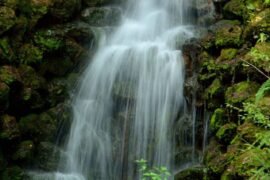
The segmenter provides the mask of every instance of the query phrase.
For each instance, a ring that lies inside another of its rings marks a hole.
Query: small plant
[[[266,42],[269,37],[268,35],[264,33],[260,33],[259,36],[259,38],[257,42]]]
[[[141,173],[142,173],[142,180],[168,180],[168,176],[169,178],[171,175],[167,168],[163,166],[159,167],[157,167],[149,168],[147,165],[147,161],[143,159],[138,160],[134,161],[139,165]]]

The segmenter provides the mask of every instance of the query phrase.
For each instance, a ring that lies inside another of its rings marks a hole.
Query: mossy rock
[[[71,19],[75,14],[76,13],[81,9],[81,0],[56,0],[53,5],[50,9],[50,10],[49,14],[55,18],[56,18],[61,21],[66,21]]]
[[[228,88],[225,94],[225,97],[226,103],[233,104],[238,104],[238,105],[248,99],[254,97],[254,96],[259,88],[259,86],[257,83],[253,82],[244,81],[239,83],[238,83]]]
[[[19,144],[17,149],[15,153],[12,155],[12,159],[16,161],[22,161],[31,162],[33,160],[34,148],[34,143],[32,141],[28,140],[29,141],[24,141]]]
[[[64,32],[60,32],[62,31],[58,29],[45,29],[39,31],[34,34],[34,41],[36,45],[37,46],[46,52],[53,52],[58,50],[64,46],[64,39],[63,41]]]
[[[45,89],[46,85],[45,86],[46,80],[44,78],[37,74],[37,73],[33,67],[25,65],[20,65],[22,66],[19,66],[18,70],[21,76],[21,77],[24,87],[29,88],[33,90],[41,89]]]
[[[21,82],[21,78],[17,68],[16,68],[12,66],[1,66],[0,69],[0,80],[8,85],[11,85],[18,82]]]
[[[238,50],[233,48],[226,48],[228,49],[223,49],[222,48],[221,53],[217,60],[221,62],[227,61],[231,60],[236,57]]]
[[[24,44],[20,49],[18,53],[18,56],[20,64],[32,65],[41,63],[43,58],[43,51],[31,44]]]
[[[8,7],[2,6],[0,6],[0,35],[7,31],[13,26],[15,25],[16,17],[15,11],[12,9]]]
[[[94,26],[113,26],[118,25],[121,19],[121,11],[119,8],[113,7],[98,7],[100,8],[94,7],[96,8],[88,8],[84,10],[81,14],[82,20],[86,22],[88,24]]]
[[[267,97],[263,97],[260,101],[259,99],[258,106],[263,114],[269,117],[270,117],[270,96],[265,96]]]
[[[231,175],[237,175],[245,179],[247,179],[252,175],[251,171],[257,170],[264,165],[260,159],[264,160],[262,161],[267,161],[268,159],[268,163],[270,158],[269,156],[269,150],[265,149],[251,148],[252,149],[247,149],[237,156],[235,158],[230,164],[227,169],[228,173],[229,171]]]
[[[218,47],[228,47],[226,46],[238,47],[243,44],[242,35],[242,31],[243,33],[241,26],[240,26],[238,21],[234,21],[222,20],[215,24],[215,45]]]
[[[211,117],[210,122],[210,130],[214,132],[218,130],[222,125],[226,124],[227,120],[225,114],[225,110],[221,108],[217,108],[219,109],[216,109]]]
[[[238,18],[243,19],[247,19],[248,17],[248,10],[244,0],[231,0],[224,6],[223,11],[223,13],[225,17],[225,18],[232,19]]]
[[[223,91],[223,88],[222,83],[220,79],[216,78],[212,83],[205,91],[205,99],[208,99],[209,100],[220,95]]]
[[[248,52],[244,58],[244,60],[245,60],[253,64],[257,67],[264,70],[264,71],[269,72],[270,72],[270,43],[268,42],[260,42],[256,44],[255,47],[252,48],[249,53]]]
[[[233,139],[236,132],[237,126],[235,123],[228,123],[220,127],[216,134],[216,136],[219,140],[221,142],[226,144],[231,143],[229,142]]]
[[[13,117],[8,115],[4,115],[0,117],[1,121],[1,128],[0,135],[0,139],[9,140],[14,140],[19,138],[20,136],[20,132],[19,127],[15,118],[16,117]]]
[[[5,180],[26,180],[30,177],[27,176],[25,171],[24,170],[17,166],[13,166],[9,167],[3,171],[2,178],[0,179]]]
[[[174,177],[175,180],[200,180],[204,179],[204,178],[206,175],[207,169],[203,167],[193,167],[185,169],[184,170],[176,174]]]
[[[5,38],[1,38],[0,41],[0,59],[4,61],[5,63],[9,63],[12,62],[12,61],[15,57],[13,50],[11,46],[11,43],[8,37],[3,37]]]
[[[0,5],[3,6],[10,7],[8,8],[16,9],[16,8],[18,4],[18,0],[2,0],[1,2],[0,0]]]
[[[260,12],[255,14],[251,17],[249,22],[245,29],[244,34],[244,36],[248,38],[255,34],[259,35],[260,32],[269,33],[270,33],[270,9],[268,8]]]

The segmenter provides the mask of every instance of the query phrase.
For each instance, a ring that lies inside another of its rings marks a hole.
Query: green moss
[[[20,48],[18,58],[19,58],[19,62],[22,64],[34,64],[41,63],[41,62],[43,58],[43,51],[42,51],[38,48],[30,44],[26,44],[24,45]]]
[[[24,141],[19,144],[17,151],[13,154],[12,159],[15,160],[24,160],[31,161],[33,157],[34,145],[32,141],[28,140],[29,141]]]
[[[19,167],[17,166],[13,166],[8,168],[3,172],[2,176],[2,180],[25,180],[27,177],[26,173]]]
[[[0,119],[1,119],[1,123],[2,129],[0,133],[0,139],[11,140],[18,139],[16,138],[20,137],[20,133],[18,125],[15,118],[11,116],[7,115],[2,115]]]
[[[253,82],[250,82],[245,81],[238,83],[234,85],[233,86],[228,88],[225,94],[225,99],[227,103],[232,104],[238,104],[250,98],[255,96],[256,93],[259,88],[259,86],[257,83]]]
[[[206,99],[212,99],[214,95],[215,96],[216,96],[221,93],[223,89],[222,86],[221,82],[217,77],[212,83],[206,90]]]
[[[46,31],[41,31],[37,32],[34,36],[34,42],[35,42],[37,46],[41,47],[44,51],[50,52],[58,50],[61,46],[62,48],[64,44],[62,38],[57,37],[52,30],[44,30]]]
[[[8,30],[13,26],[15,25],[16,15],[15,16],[15,11],[12,9],[4,6],[0,6],[0,35],[7,31]]]
[[[229,48],[227,49],[223,49],[221,50],[221,54],[218,59],[220,61],[232,60],[232,59],[236,57],[238,50],[233,48]]]
[[[223,9],[224,11],[225,17],[230,18],[238,18],[247,19],[248,15],[248,10],[244,0],[232,0],[230,1],[225,5]]]
[[[8,85],[9,85],[15,82],[21,81],[21,79],[17,69],[15,67],[9,66],[4,66],[0,67],[0,80],[2,81]]]
[[[216,136],[221,142],[228,143],[232,140],[235,134],[237,126],[235,123],[228,123],[226,124],[219,128],[219,129],[216,134]]]
[[[8,38],[3,38],[1,39],[0,40],[0,58],[1,58],[8,61],[9,62],[14,58],[14,54],[10,45],[10,42]]]
[[[210,123],[210,128],[213,132],[214,131],[218,130],[221,126],[225,124],[227,122],[224,119],[225,113],[224,109],[220,108],[219,108],[215,110],[211,118]]]

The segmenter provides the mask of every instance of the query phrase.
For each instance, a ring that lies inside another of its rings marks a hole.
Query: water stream
[[[56,180],[127,180],[138,179],[138,171],[134,161],[142,158],[148,161],[150,166],[165,166],[172,172],[174,168],[175,152],[174,126],[179,116],[183,116],[184,101],[183,92],[185,77],[185,69],[182,55],[180,49],[185,40],[196,36],[196,16],[193,11],[202,3],[207,4],[207,0],[192,1],[188,0],[130,0],[127,4],[126,11],[122,23],[110,37],[106,37],[107,41],[101,44],[95,56],[83,75],[81,83],[73,104],[73,112],[74,116],[64,156],[59,163],[59,173],[52,174]],[[195,128],[191,128],[189,133],[193,134],[191,139],[193,148],[191,154],[195,154]],[[197,109],[192,108],[193,115]],[[195,116],[191,121],[195,124]],[[191,156],[190,161],[195,160]]]

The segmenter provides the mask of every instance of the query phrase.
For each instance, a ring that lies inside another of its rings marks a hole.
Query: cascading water
[[[54,174],[55,180],[83,180],[94,179],[103,180],[138,179],[138,172],[133,161],[143,158],[150,162],[152,166],[166,166],[173,171],[175,153],[174,126],[183,106],[183,84],[185,79],[183,58],[179,49],[185,40],[195,36],[194,31],[192,14],[188,9],[197,1],[181,0],[130,0],[127,7],[128,11],[121,25],[112,36],[108,38],[108,42],[102,44],[85,73],[73,105],[74,117],[70,132],[65,155],[60,162],[59,173]]]

